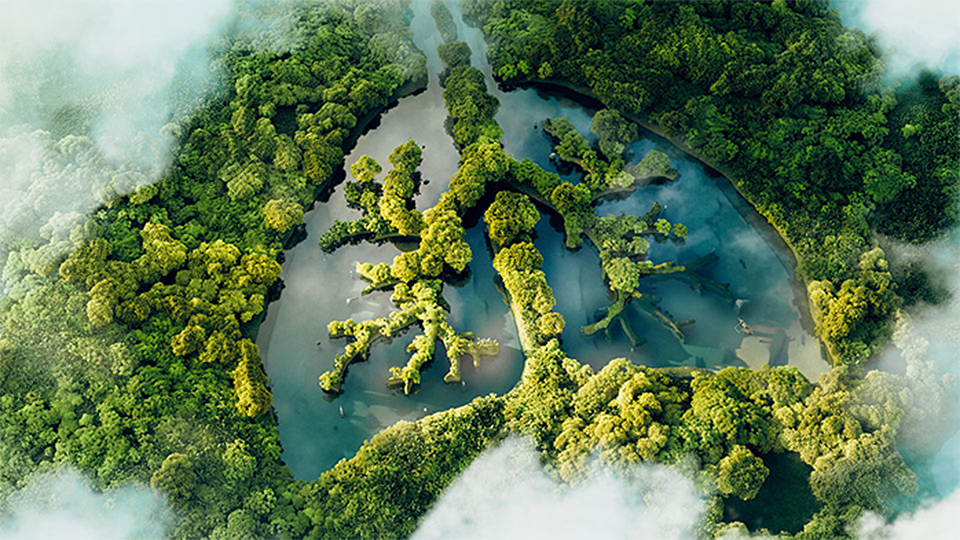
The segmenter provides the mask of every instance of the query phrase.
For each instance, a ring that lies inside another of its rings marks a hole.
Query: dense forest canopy
[[[165,128],[177,143],[158,183],[139,183],[138,171],[119,168],[67,112],[33,135],[43,144],[35,197],[73,183],[96,194],[98,207],[87,215],[56,215],[41,227],[4,229],[0,348],[0,513],[13,493],[44,473],[70,465],[90,475],[100,490],[141,482],[164,496],[177,517],[168,534],[177,537],[407,537],[441,493],[478,454],[513,432],[532,439],[542,462],[564,482],[583,481],[594,459],[617,471],[643,463],[694,463],[692,475],[709,503],[697,533],[707,538],[756,526],[731,518],[730,509],[762,498],[784,462],[794,459],[805,498],[782,533],[806,538],[845,537],[867,511],[889,518],[918,507],[920,484],[912,465],[935,453],[956,426],[956,380],[940,374],[911,328],[911,310],[949,299],[923,266],[899,264],[883,250],[892,239],[919,244],[942,236],[957,223],[960,160],[960,81],[928,72],[891,90],[883,84],[879,44],[847,27],[824,2],[608,2],[464,0],[463,12],[484,31],[493,72],[505,85],[537,84],[599,100],[605,107],[593,116],[594,144],[563,118],[544,119],[557,156],[582,173],[574,183],[503,151],[496,99],[444,1],[431,0],[429,11],[442,38],[440,81],[428,80],[425,55],[412,41],[408,0],[344,0],[336,2],[242,3],[211,51],[224,91]],[[724,174],[783,237],[795,254],[816,327],[834,369],[810,382],[794,367],[657,370],[614,358],[599,370],[566,355],[559,337],[565,326],[533,238],[542,212],[560,221],[568,248],[595,249],[612,304],[583,333],[606,331],[615,322],[632,334],[623,312],[628,302],[655,315],[680,340],[684,329],[637,288],[643,278],[672,275],[731,301],[728,290],[696,272],[708,259],[684,265],[659,260],[650,240],[683,242],[689,231],[657,203],[644,216],[598,216],[594,206],[602,198],[678,176],[667,155],[654,150],[628,168],[623,153],[643,127],[662,135]],[[516,324],[526,363],[514,390],[387,428],[317,479],[296,480],[284,463],[268,379],[254,339],[269,303],[281,295],[283,251],[303,239],[305,212],[344,179],[343,195],[360,217],[335,223],[318,241],[326,252],[360,241],[408,246],[388,264],[357,263],[369,294],[389,294],[396,309],[386,317],[329,322],[329,336],[346,339],[345,352],[330,361],[316,391],[349,392],[348,365],[365,357],[374,342],[416,329],[407,364],[393,368],[386,384],[411,393],[442,343],[449,361],[445,383],[460,383],[460,361],[496,355],[497,343],[450,325],[444,287],[467,274],[474,255],[463,237],[469,219],[483,226],[500,286]],[[389,167],[366,156],[344,165],[344,156],[373,118],[391,104],[437,81],[442,84],[452,151],[460,154],[459,168],[433,208],[416,209],[422,152],[414,133],[389,156]],[[901,353],[891,373],[870,364],[891,340]]]

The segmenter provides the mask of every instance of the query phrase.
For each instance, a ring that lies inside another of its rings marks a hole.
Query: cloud
[[[875,514],[867,514],[858,521],[856,528],[856,537],[862,540],[924,540],[951,539],[956,538],[958,517],[960,513],[960,489],[945,499],[938,501],[911,514],[900,516],[890,524]]]
[[[55,214],[86,213],[110,199],[159,180],[169,164],[176,133],[176,123],[188,117],[216,88],[207,50],[211,37],[218,36],[231,5],[229,0],[209,0],[200,2],[147,0],[41,1],[4,0],[0,9],[0,219],[0,255],[14,240],[24,237],[51,241],[38,232]]]
[[[447,490],[427,515],[413,536],[414,540],[472,538],[522,539],[605,538],[658,539],[689,538],[696,536],[696,526],[704,514],[706,501],[692,481],[673,469],[654,465],[638,465],[624,475],[596,466],[587,480],[572,486],[560,483],[545,472],[536,452],[528,441],[510,437],[496,448],[487,451],[475,460]]]
[[[65,469],[57,473],[49,473],[36,478],[25,488],[15,493],[8,499],[5,511],[0,518],[0,536],[6,540],[68,538],[79,540],[101,538],[121,539],[136,538],[162,538],[172,517],[162,499],[147,487],[129,486],[103,493],[94,492],[84,477],[74,469]]]
[[[949,74],[960,74],[960,3],[955,0],[836,0],[830,4],[840,10],[845,26],[855,26],[869,34],[876,32],[888,55],[888,74],[894,78],[913,74],[921,67],[938,68]]]

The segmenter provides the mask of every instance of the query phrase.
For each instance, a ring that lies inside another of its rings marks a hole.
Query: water
[[[409,397],[385,387],[389,366],[403,366],[409,357],[404,348],[416,334],[413,330],[390,344],[375,344],[367,362],[351,366],[340,397],[330,402],[318,385],[318,375],[332,367],[332,358],[342,351],[344,341],[328,339],[326,328],[329,321],[351,318],[358,321],[389,314],[393,307],[388,293],[360,294],[366,284],[355,272],[355,261],[389,262],[400,252],[391,245],[375,246],[364,244],[343,247],[331,254],[323,253],[316,240],[337,219],[357,219],[361,214],[345,206],[341,184],[327,201],[306,214],[307,240],[286,254],[282,277],[286,285],[280,301],[271,304],[257,340],[270,378],[284,451],[282,457],[298,478],[313,479],[343,458],[352,457],[365,439],[401,419],[411,420],[468,402],[476,396],[509,391],[518,379],[523,366],[515,325],[493,281],[494,272],[480,226],[469,231],[466,238],[474,254],[472,279],[459,289],[447,285],[443,293],[453,309],[448,322],[458,331],[475,331],[478,336],[497,339],[501,344],[501,354],[476,370],[470,361],[462,364],[463,387],[443,384],[447,363],[442,345],[438,345],[436,362],[423,372],[420,392]],[[382,116],[379,126],[362,137],[345,160],[347,168],[362,155],[370,155],[382,165],[385,173],[391,167],[386,157],[397,146],[413,138],[424,148],[421,169],[425,183],[416,199],[419,210],[434,205],[457,169],[459,157],[442,126],[446,113],[437,77],[441,66],[435,50],[439,42],[427,2],[413,2],[414,16],[411,24],[418,46],[426,52],[430,77],[428,90],[406,99]]]
[[[404,365],[408,357],[404,349],[416,333],[374,346],[369,361],[352,366],[339,398],[328,402],[318,384],[319,375],[332,367],[332,358],[342,351],[342,342],[328,339],[326,327],[330,320],[362,320],[390,313],[389,293],[359,294],[366,284],[354,272],[355,261],[390,262],[399,251],[392,246],[344,246],[331,255],[321,252],[316,240],[335,219],[356,219],[360,214],[345,207],[340,185],[328,200],[305,215],[308,237],[300,246],[287,252],[282,277],[286,285],[281,300],[272,304],[257,339],[271,383],[285,460],[297,478],[312,479],[341,459],[353,456],[364,440],[400,419],[413,420],[493,392],[503,394],[517,383],[523,366],[514,322],[493,281],[494,273],[480,223],[467,230],[467,240],[473,251],[472,276],[460,289],[447,285],[443,291],[452,308],[449,321],[455,329],[499,340],[502,353],[476,370],[469,361],[462,365],[463,387],[443,384],[447,358],[438,344],[437,360],[423,372],[419,393],[408,397],[386,388],[387,367]],[[647,316],[631,307],[629,315],[637,332],[649,342],[633,351],[618,328],[610,335],[584,336],[578,328],[593,321],[594,311],[609,304],[595,249],[587,244],[576,252],[565,249],[561,235],[545,215],[538,224],[536,244],[545,257],[544,268],[567,324],[563,334],[564,349],[573,357],[599,368],[613,357],[623,356],[647,365],[751,365],[790,363],[812,378],[825,369],[817,341],[803,330],[791,287],[791,272],[780,263],[774,251],[744,220],[700,164],[683,158],[663,142],[645,138],[631,146],[636,161],[653,146],[678,156],[671,165],[681,170],[676,182],[644,188],[626,200],[600,205],[598,213],[645,213],[655,200],[667,205],[666,218],[686,224],[691,232],[685,245],[653,244],[649,253],[653,260],[687,262],[715,250],[721,260],[705,270],[708,277],[729,284],[736,297],[747,301],[741,315],[757,330],[755,337],[735,333],[737,313],[732,303],[708,292],[698,295],[682,282],[662,281],[643,289],[663,297],[660,307],[678,319],[697,319],[683,344]],[[382,116],[379,126],[360,138],[355,149],[345,159],[347,167],[366,153],[388,170],[391,149],[413,138],[424,148],[421,170],[427,182],[415,200],[422,211],[435,203],[457,168],[458,156],[442,127],[446,114],[437,78],[441,66],[435,50],[440,41],[426,1],[414,1],[411,26],[416,44],[427,54],[430,79],[427,91],[405,99]],[[594,111],[568,99],[550,96],[532,89],[504,92],[496,87],[484,57],[485,45],[479,30],[462,24],[459,4],[449,1],[461,37],[473,50],[473,63],[486,73],[488,88],[502,103],[496,119],[504,129],[504,149],[518,159],[528,157],[549,171],[561,173],[549,159],[551,143],[539,128],[545,118],[565,116],[586,135]],[[575,182],[578,176],[565,171],[565,178]]]

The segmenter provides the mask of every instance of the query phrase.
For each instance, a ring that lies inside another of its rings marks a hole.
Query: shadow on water
[[[742,521],[752,532],[765,528],[773,535],[783,532],[797,534],[810,519],[822,506],[813,494],[808,481],[812,468],[803,462],[797,453],[781,453],[761,456],[770,473],[754,499],[744,501],[736,497],[725,499],[724,512],[724,522]]]

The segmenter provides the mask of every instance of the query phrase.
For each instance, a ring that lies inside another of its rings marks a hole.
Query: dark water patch
[[[762,455],[764,463],[771,472],[754,499],[745,502],[735,496],[724,500],[724,522],[742,521],[751,531],[766,529],[773,534],[783,532],[795,534],[801,531],[803,527],[822,506],[813,494],[809,484],[809,476],[813,469],[801,460],[798,453],[784,453]]]

